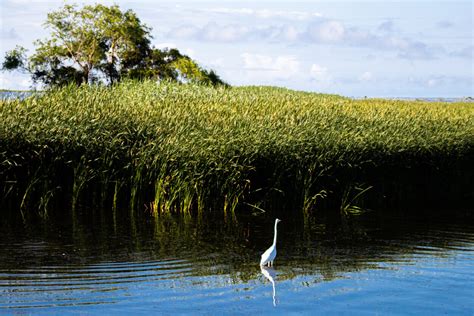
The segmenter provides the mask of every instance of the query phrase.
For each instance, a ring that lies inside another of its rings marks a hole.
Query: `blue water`
[[[309,225],[288,219],[280,224],[277,258],[273,269],[262,270],[258,265],[260,253],[271,244],[273,230],[272,219],[245,219],[233,222],[204,224],[195,219],[184,220],[175,218],[136,223],[133,228],[109,226],[91,228],[86,225],[56,229],[49,225],[39,228],[19,227],[3,230],[0,234],[0,314],[28,313],[37,314],[204,314],[283,314],[414,315],[474,315],[474,229],[471,225],[410,223],[399,221],[381,226],[361,227],[347,238],[347,232],[334,233],[328,226],[316,223]]]
[[[35,92],[33,91],[0,91],[0,100],[20,99],[22,99],[26,98],[35,94]]]

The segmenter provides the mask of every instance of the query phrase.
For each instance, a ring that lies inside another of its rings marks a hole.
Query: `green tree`
[[[34,82],[41,82],[48,86],[56,86],[73,82],[77,84],[92,83],[100,81],[112,84],[119,81],[123,78],[153,78],[159,80],[167,79],[176,81],[193,82],[216,85],[225,84],[214,72],[203,69],[194,61],[186,55],[182,55],[177,49],[160,50],[151,46],[151,29],[142,23],[132,10],[122,12],[117,5],[107,6],[98,4],[94,5],[86,5],[80,8],[74,5],[66,5],[62,8],[47,15],[45,26],[52,31],[48,40],[39,40],[35,42],[36,50],[34,54],[27,59],[25,48],[17,47],[6,54],[2,69],[7,70],[22,69],[31,73]]]
[[[3,69],[10,70],[20,68],[18,69],[22,69],[25,68],[26,60],[26,54],[27,50],[24,48],[20,46],[16,46],[16,48],[8,52],[5,57],[3,64]]]

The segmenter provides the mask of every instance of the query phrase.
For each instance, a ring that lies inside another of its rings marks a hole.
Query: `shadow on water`
[[[78,210],[76,219],[61,216],[37,223],[0,220],[0,309],[22,309],[46,312],[62,306],[63,310],[124,312],[123,308],[138,311],[191,312],[266,312],[269,304],[283,313],[291,311],[309,311],[318,304],[319,300],[341,298],[337,291],[355,291],[362,281],[351,281],[369,273],[365,280],[378,271],[392,273],[398,269],[411,269],[423,260],[449,262],[463,256],[470,260],[474,259],[474,229],[471,223],[453,223],[420,221],[414,218],[381,218],[373,214],[352,221],[350,227],[339,226],[324,218],[312,218],[278,215],[284,221],[279,228],[278,253],[274,268],[258,268],[259,255],[272,243],[274,216],[263,214],[259,216],[244,214],[231,218],[213,215],[203,217],[169,216],[142,216],[133,220],[121,214],[113,221],[101,210]],[[445,268],[435,272],[440,275],[449,278]],[[330,288],[342,282],[341,288]],[[467,305],[463,312],[473,307]],[[383,286],[374,279],[375,285]],[[473,285],[464,289],[469,292]]]

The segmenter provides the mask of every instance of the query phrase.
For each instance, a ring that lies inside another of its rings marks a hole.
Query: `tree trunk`
[[[83,75],[82,84],[88,84],[89,82],[89,75],[90,71],[89,67],[85,67],[84,70]]]

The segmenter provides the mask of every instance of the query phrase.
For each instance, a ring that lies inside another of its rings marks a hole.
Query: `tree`
[[[160,50],[151,46],[151,29],[142,23],[132,10],[122,12],[117,5],[108,7],[100,4],[86,5],[80,8],[74,5],[66,5],[62,8],[47,15],[45,26],[52,31],[49,39],[35,41],[36,51],[30,58],[26,58],[26,49],[17,46],[14,50],[7,52],[3,64],[2,70],[22,69],[30,73],[35,83],[40,82],[48,86],[59,86],[73,82],[79,85],[87,83],[102,82],[113,84],[124,78],[153,78],[159,80],[166,79],[185,82],[189,81],[214,85],[225,84],[214,72],[203,69],[194,61],[186,55],[182,55],[177,49]]]
[[[8,52],[5,57],[3,64],[3,69],[7,70],[11,70],[19,68],[22,69],[25,67],[26,59],[26,49],[20,46],[16,46],[16,48]]]

